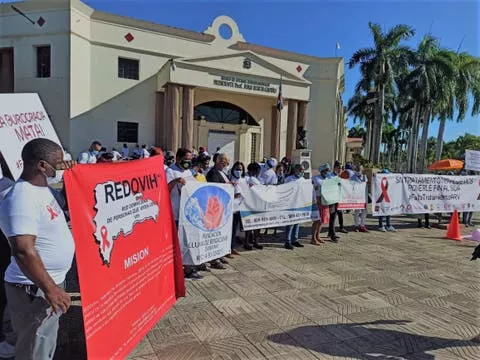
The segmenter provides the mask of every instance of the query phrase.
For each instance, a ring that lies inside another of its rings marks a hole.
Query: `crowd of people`
[[[65,289],[65,277],[72,264],[74,252],[74,242],[67,223],[67,205],[64,192],[52,189],[49,184],[58,177],[59,170],[69,169],[75,164],[60,146],[48,139],[35,139],[26,144],[22,152],[24,168],[19,180],[15,183],[1,155],[0,190],[0,236],[1,254],[0,275],[0,325],[4,323],[3,316],[10,317],[13,331],[7,340],[0,330],[0,357],[15,357],[19,359],[52,359],[55,352],[59,318],[70,307],[70,298]],[[118,152],[115,148],[108,152],[99,141],[94,141],[87,150],[78,155],[78,163],[87,164],[135,160],[162,154],[174,217],[178,228],[181,193],[184,185],[192,181],[228,184],[234,187],[234,203],[242,200],[241,183],[251,187],[260,185],[273,186],[294,182],[304,178],[304,169],[301,164],[292,164],[286,157],[279,161],[272,157],[246,165],[239,161],[233,163],[219,147],[211,156],[205,147],[194,149],[179,148],[175,154],[160,147],[135,146],[131,151],[126,144]],[[326,241],[336,243],[340,240],[336,232],[349,233],[344,225],[344,212],[353,212],[355,232],[368,232],[366,224],[367,208],[343,212],[336,204],[326,203],[322,195],[322,188],[327,180],[336,177],[363,183],[368,181],[359,164],[348,163],[343,165],[337,160],[332,167],[327,163],[322,164],[311,181],[316,194],[319,216],[312,226],[311,245],[320,245]],[[196,280],[203,278],[200,272],[215,269],[225,269],[229,259],[240,255],[237,244],[241,245],[245,251],[263,250],[262,240],[268,229],[244,231],[243,241],[237,234],[243,230],[240,214],[236,211],[233,215],[231,252],[226,256],[198,266],[184,266],[184,277]],[[283,234],[285,249],[292,250],[306,246],[299,241],[300,224],[287,225]],[[379,230],[383,232],[395,232],[390,216],[379,217]],[[430,227],[428,214],[419,219],[419,227],[425,221],[425,227]],[[471,224],[471,213],[466,213],[463,221],[467,225]],[[328,229],[326,238],[320,236],[324,225]],[[366,187],[365,199],[367,204],[369,195]],[[7,301],[9,312],[5,312]],[[275,236],[278,229],[273,229]]]

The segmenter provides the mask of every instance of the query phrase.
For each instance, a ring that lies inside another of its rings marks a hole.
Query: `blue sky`
[[[403,23],[413,26],[418,33],[408,44],[414,47],[424,34],[430,32],[439,39],[442,46],[456,50],[461,43],[461,50],[480,57],[480,0],[459,1],[431,0],[417,1],[413,0],[339,1],[269,1],[257,0],[231,1],[227,0],[215,1],[192,0],[188,1],[134,0],[87,0],[85,2],[96,9],[196,31],[204,31],[216,16],[224,14],[233,17],[247,42],[323,57],[335,57],[335,46],[337,41],[342,45],[337,55],[344,57],[346,62],[356,49],[370,46],[372,42],[368,27],[368,21],[377,22],[387,29],[395,24]],[[477,115],[474,119],[470,115],[460,124],[449,122],[446,133],[446,139],[453,139],[468,132],[480,135],[480,119]],[[359,77],[358,69],[345,68],[346,89],[344,98],[345,104],[352,94]],[[438,127],[435,122],[430,128],[430,135],[436,135]]]

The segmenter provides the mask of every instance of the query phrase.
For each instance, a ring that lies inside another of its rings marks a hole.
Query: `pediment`
[[[302,77],[278,66],[270,62],[265,58],[251,51],[242,51],[233,53],[212,55],[200,57],[175,59],[175,63],[182,64],[209,69],[222,70],[244,74],[277,79],[281,77],[285,80],[306,84],[310,84],[310,82]]]

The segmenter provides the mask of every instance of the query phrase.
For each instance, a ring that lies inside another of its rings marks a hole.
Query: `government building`
[[[138,144],[163,146],[169,149],[206,146],[211,153],[219,146],[233,158],[247,163],[271,156],[297,158],[300,152],[299,136],[306,130],[307,148],[311,150],[312,167],[316,168],[321,162],[345,159],[346,119],[341,96],[344,90],[344,63],[342,58],[320,58],[248,43],[233,19],[225,15],[205,20],[205,30],[201,32],[186,30],[98,11],[77,0],[26,0],[22,2],[0,4],[0,92],[34,92],[39,94],[64,147],[75,156],[94,140],[99,140],[106,148],[119,147],[126,142],[131,148]],[[281,112],[276,108],[280,90],[284,100]]]

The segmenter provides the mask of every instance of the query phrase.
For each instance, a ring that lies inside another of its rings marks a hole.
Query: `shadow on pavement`
[[[475,346],[480,346],[472,341],[425,336],[412,334],[396,330],[376,328],[369,326],[394,325],[404,325],[410,322],[405,320],[380,320],[372,322],[310,326],[301,326],[280,334],[269,335],[268,339],[273,342],[286,345],[294,345],[326,355],[352,359],[359,359],[384,360],[388,359],[403,360],[434,360],[435,356],[426,352],[450,347]],[[295,345],[285,335],[296,340]]]

